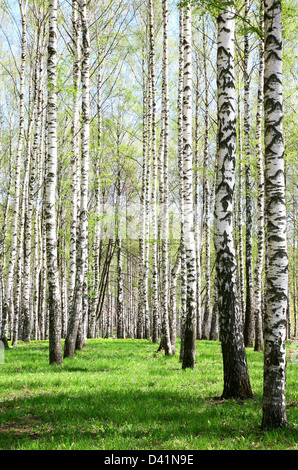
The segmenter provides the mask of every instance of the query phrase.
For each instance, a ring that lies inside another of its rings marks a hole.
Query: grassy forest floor
[[[153,449],[164,450],[257,450],[298,450],[298,404],[297,389],[298,367],[297,361],[293,360],[293,346],[288,342],[287,389],[287,416],[292,429],[262,432],[260,428],[262,412],[263,355],[248,347],[247,352],[251,383],[255,398],[244,402],[219,400],[223,384],[220,342],[202,341],[197,342],[197,361],[195,370],[182,370],[179,361],[179,341],[176,357],[165,357],[163,352],[157,353],[157,346],[145,340],[88,340],[83,350],[77,352],[74,359],[65,359],[61,366],[48,365],[48,341],[34,341],[29,344],[21,343],[12,349],[5,351],[4,363],[0,365],[0,450],[149,450]]]

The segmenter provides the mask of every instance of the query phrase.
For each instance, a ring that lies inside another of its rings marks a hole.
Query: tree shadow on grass
[[[110,339],[109,343],[102,341],[89,341],[87,349],[78,352],[74,360],[65,360],[62,366],[49,366],[47,360],[47,343],[27,345],[20,351],[9,351],[11,364],[7,371],[13,383],[11,397],[0,402],[0,449],[130,449],[218,449],[250,435],[254,440],[259,438],[259,426],[261,419],[261,397],[257,394],[255,400],[251,400],[244,405],[235,401],[224,401],[206,396],[206,389],[202,389],[200,383],[206,383],[207,365],[203,375],[182,371],[175,358],[158,357],[158,361],[151,359],[155,345],[141,341],[127,343]],[[209,368],[216,355],[207,352]],[[125,375],[122,371],[129,369],[132,363],[133,374]],[[43,375],[52,376],[50,381],[43,380]],[[21,352],[21,361],[17,358]],[[23,384],[18,389],[16,384]],[[30,372],[29,377],[24,372]],[[92,376],[92,382],[87,381]]]
[[[159,390],[125,390],[125,384],[123,384],[124,389],[120,391],[102,391],[98,389],[91,392],[82,392],[76,396],[61,392],[56,394],[47,393],[41,394],[37,392],[28,397],[14,399],[14,404],[10,402],[2,402],[1,406],[3,414],[13,406],[13,412],[7,420],[5,425],[0,426],[0,448],[21,448],[34,439],[34,446],[42,449],[63,447],[63,442],[66,447],[125,449],[129,448],[160,449],[166,444],[178,449],[188,448],[192,441],[196,441],[196,445],[200,447],[200,436],[208,436],[216,441],[231,438],[240,432],[229,424],[223,408],[207,403],[205,399],[197,398],[190,401],[179,393]],[[30,430],[26,421],[30,416],[35,416],[35,421],[30,422]],[[235,402],[235,413],[237,407]]]

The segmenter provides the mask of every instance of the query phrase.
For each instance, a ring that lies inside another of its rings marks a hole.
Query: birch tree
[[[205,288],[204,318],[202,326],[202,339],[209,339],[211,317],[210,292],[210,212],[211,198],[208,173],[209,155],[209,126],[210,128],[209,119],[209,102],[207,66],[207,53],[206,40],[205,21],[203,17],[203,64],[204,72],[205,94],[205,132],[204,139],[203,184],[203,205],[205,213],[204,222],[206,260],[205,263],[205,277],[206,281]]]
[[[267,240],[267,250],[268,266],[266,282],[266,294],[264,328],[264,375],[262,429],[269,429],[287,426],[285,391],[286,379],[286,316],[288,297],[288,269],[287,240],[286,233],[287,229],[285,191],[284,157],[283,124],[282,45],[281,2],[276,0],[266,0],[264,4],[264,113],[265,139],[265,200]]]
[[[262,128],[263,106],[263,91],[264,69],[264,49],[263,38],[260,38],[259,49],[259,72],[258,95],[256,122],[256,150],[258,177],[258,191],[257,212],[258,220],[257,224],[258,228],[257,237],[257,258],[255,270],[255,293],[254,297],[255,327],[255,344],[254,348],[257,352],[263,349],[263,338],[262,315],[262,273],[264,262],[264,186],[264,170],[262,144]],[[261,0],[260,5],[260,28],[263,32],[263,3]]]
[[[183,40],[184,8],[180,6],[179,11],[179,65],[178,88],[178,98],[177,102],[178,120],[178,163],[179,185],[179,195],[180,217],[180,224],[181,228],[180,233],[181,281],[181,336],[180,359],[182,362],[184,349],[184,328],[186,312],[186,299],[187,277],[186,262],[184,216],[184,200],[185,196],[184,191],[183,162],[183,115],[182,111],[183,95],[183,67],[184,63],[183,50]]]
[[[160,183],[161,197],[161,215],[162,219],[161,223],[162,267],[162,280],[161,293],[162,315],[162,340],[166,355],[171,355],[172,351],[170,337],[169,325],[168,298],[169,273],[168,258],[168,233],[169,225],[168,202],[168,139],[169,123],[168,72],[168,7],[167,0],[162,0],[163,22],[163,48],[162,71],[162,130],[161,134],[162,144],[162,163]]]
[[[47,270],[48,290],[49,326],[49,355],[50,363],[61,364],[62,362],[61,327],[61,316],[57,258],[57,248],[56,215],[55,204],[57,180],[57,9],[58,7],[57,0],[49,0],[49,31],[47,68],[48,78],[47,128],[48,132],[47,136],[48,140],[47,157],[46,163],[47,167],[47,172],[45,186],[45,213],[46,235]]]
[[[68,284],[69,296],[68,303],[71,307],[73,298],[73,292],[75,284],[76,266],[76,246],[77,224],[78,201],[79,179],[79,171],[80,167],[79,162],[79,141],[80,137],[79,132],[79,89],[80,67],[80,18],[78,12],[78,0],[73,0],[72,5],[72,31],[73,53],[73,92],[72,135],[72,146],[71,169],[71,216],[70,237],[69,260],[69,277]]]
[[[246,261],[245,265],[246,273],[246,293],[245,312],[244,335],[245,346],[249,347],[253,347],[254,327],[253,304],[253,288],[252,265],[252,192],[251,169],[250,132],[250,104],[249,100],[250,94],[250,76],[248,68],[249,56],[249,35],[247,30],[244,37],[244,59],[243,61],[244,69],[243,73],[244,77],[244,142],[245,156],[245,173],[246,207],[246,253]],[[249,12],[250,4],[249,0],[245,0],[245,18],[249,18]],[[246,21],[244,24],[245,28],[249,27]]]
[[[186,7],[184,12],[183,37],[184,70],[183,81],[183,166],[184,188],[184,218],[187,277],[186,315],[184,329],[184,346],[182,368],[194,368],[195,364],[196,324],[196,257],[194,233],[193,203],[192,158],[192,56],[192,34],[191,9]]]
[[[87,11],[87,4],[86,0],[81,0],[80,5],[80,10],[82,29],[82,67],[81,71],[82,89],[82,127],[81,138],[82,142],[81,175],[80,204],[78,236],[76,244],[76,278],[71,310],[69,318],[68,327],[64,350],[64,357],[73,357],[74,355],[80,324],[84,319],[84,296],[87,290],[87,281],[88,243],[88,190],[89,168],[89,138],[90,132],[89,127],[90,123],[89,98],[90,91],[89,78],[90,47],[89,30]]]
[[[154,30],[154,21],[153,0],[149,0],[149,30],[150,60],[150,71],[152,95],[152,128],[151,132],[152,140],[151,150],[152,160],[152,194],[151,198],[152,208],[152,235],[153,239],[152,244],[152,313],[153,320],[152,330],[152,341],[157,344],[159,335],[158,330],[158,273],[157,258],[158,238],[157,215],[157,165],[156,142],[156,96],[155,73],[155,53]]]
[[[26,15],[28,0],[23,4],[23,0],[19,0],[19,5],[21,16],[22,31],[20,77],[19,106],[19,131],[15,167],[15,187],[14,202],[12,226],[11,230],[12,236],[10,255],[6,284],[3,302],[1,339],[5,347],[8,348],[8,326],[9,314],[12,303],[12,293],[16,254],[17,247],[18,231],[19,210],[20,204],[20,184],[21,156],[23,147],[24,135],[24,97],[25,77],[26,47],[27,41],[26,34],[27,30],[26,21]]]
[[[32,324],[30,310],[31,276],[31,261],[32,233],[33,209],[33,203],[35,190],[36,168],[39,140],[41,120],[41,115],[42,111],[41,106],[42,105],[41,82],[42,77],[38,77],[39,63],[41,60],[40,56],[41,50],[41,31],[38,24],[38,33],[36,57],[34,75],[33,108],[32,113],[36,114],[32,118],[35,122],[35,130],[31,154],[28,184],[28,201],[26,215],[26,223],[24,229],[24,256],[23,279],[23,293],[22,297],[23,317],[24,328],[23,329],[23,340],[27,342],[31,341],[31,336]],[[28,134],[28,140],[30,137]]]
[[[245,350],[244,346],[243,329],[238,301],[237,282],[237,268],[233,238],[233,216],[235,173],[236,139],[235,81],[234,60],[235,10],[234,3],[219,13],[217,20],[218,25],[217,76],[218,102],[218,130],[217,134],[218,142],[217,168],[214,215],[214,242],[216,253],[216,261],[220,331],[223,359],[224,383],[223,398],[248,398],[252,397]]]

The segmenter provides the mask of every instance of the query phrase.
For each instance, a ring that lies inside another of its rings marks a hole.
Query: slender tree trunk
[[[162,114],[163,128],[161,134],[161,139],[163,139],[162,152],[163,161],[160,182],[162,182],[161,188],[161,245],[162,257],[161,264],[162,274],[161,293],[162,315],[162,337],[163,347],[165,351],[165,355],[171,355],[172,351],[170,338],[169,323],[169,307],[168,300],[169,272],[168,249],[168,235],[169,225],[168,202],[168,139],[169,117],[168,77],[168,7],[167,0],[162,0],[163,24],[163,48],[162,71]]]
[[[178,101],[177,105],[178,109],[178,159],[179,181],[179,192],[180,214],[180,218],[181,230],[180,234],[181,278],[181,297],[180,332],[181,337],[180,360],[181,362],[183,358],[184,346],[184,329],[186,313],[187,283],[186,252],[185,242],[184,205],[184,200],[185,196],[184,191],[183,160],[183,80],[183,68],[184,64],[183,49],[183,35],[184,13],[184,8],[180,6],[179,11],[179,67],[178,90]]]
[[[148,131],[147,148],[146,180],[145,181],[145,242],[144,265],[144,336],[148,341],[150,338],[150,324],[149,301],[149,264],[150,246],[149,242],[150,232],[150,214],[149,210],[150,198],[150,187],[151,165],[151,130],[152,126],[151,119],[151,99],[152,101],[151,92],[151,82],[150,69],[151,71],[150,63],[150,59],[149,57],[148,68],[148,74],[149,78],[148,83],[148,92],[147,115],[147,127]]]
[[[282,101],[283,96],[282,77],[282,71],[281,2],[274,0],[266,0],[264,6],[264,103],[265,137],[265,193],[267,224],[268,268],[267,277],[264,328],[264,377],[262,429],[269,429],[287,426],[285,390],[286,380],[286,349],[285,345],[286,333],[286,316],[288,297],[288,263],[286,234],[287,230],[285,189],[283,129],[282,125],[283,114]]]
[[[216,253],[216,259],[218,294],[218,302],[220,325],[220,335],[222,347],[224,376],[224,383],[223,398],[248,398],[252,397],[243,336],[243,331],[238,301],[237,284],[237,268],[233,238],[233,214],[235,175],[236,138],[235,91],[234,57],[235,12],[233,4],[218,16],[217,84],[218,90],[218,162],[216,184],[214,223],[214,241]]]
[[[79,319],[79,324],[76,341],[75,349],[81,350],[85,344],[87,328],[88,312],[88,280],[87,276],[88,272],[88,203],[89,177],[89,155],[90,151],[89,147],[90,135],[90,48],[89,25],[89,15],[87,7],[88,0],[80,0],[80,10],[82,29],[82,68],[81,72],[82,82],[82,135],[81,139],[82,143],[81,176],[80,209],[80,224],[79,235],[80,239],[79,243],[81,252],[82,264],[82,292],[81,315]]]
[[[200,273],[201,271],[200,267],[201,263],[201,220],[203,215],[201,214],[200,193],[200,169],[199,146],[200,132],[201,132],[199,120],[199,96],[201,92],[199,88],[199,78],[200,74],[199,67],[199,60],[197,56],[196,61],[197,65],[196,70],[196,81],[195,104],[195,126],[194,149],[194,217],[195,235],[196,257],[196,269],[199,274],[196,277],[196,339],[202,339],[202,324],[201,293],[201,277]],[[182,72],[182,83],[183,81],[183,70]]]
[[[3,298],[3,290],[4,286],[3,281],[3,269],[5,265],[5,246],[7,227],[8,215],[10,203],[10,194],[12,186],[12,147],[11,149],[12,138],[10,134],[10,171],[9,182],[6,201],[4,214],[3,218],[2,231],[0,238],[0,339],[1,337],[2,318]]]
[[[91,312],[89,322],[89,338],[95,338],[96,318],[96,293],[99,280],[101,265],[102,243],[102,222],[100,221],[101,211],[101,194],[102,196],[100,175],[101,169],[101,146],[102,124],[102,109],[101,98],[102,76],[101,64],[98,69],[97,84],[97,117],[98,121],[97,126],[97,142],[95,169],[95,175],[96,179],[95,184],[96,187],[95,192],[96,203],[95,208],[95,216],[97,220],[95,232],[94,251],[94,274],[93,295]]]
[[[211,323],[211,311],[210,298],[211,294],[210,277],[210,200],[211,202],[208,172],[209,158],[209,107],[208,86],[207,63],[206,38],[204,17],[203,19],[203,37],[204,69],[205,93],[205,125],[204,148],[204,169],[203,173],[204,177],[203,183],[204,187],[204,205],[205,215],[204,222],[205,244],[205,298],[204,319],[202,329],[202,339],[209,339]]]
[[[89,109],[89,67],[90,55],[89,32],[87,13],[87,4],[86,0],[81,0],[80,5],[80,10],[82,29],[82,67],[81,71],[82,83],[82,130],[81,134],[82,144],[81,175],[80,207],[79,220],[79,228],[77,236],[76,249],[76,277],[71,309],[69,317],[67,335],[65,340],[64,357],[73,357],[76,347],[83,347],[77,343],[78,334],[83,332],[79,331],[80,323],[84,321],[84,296],[86,292],[87,284],[88,240],[88,183],[89,161],[89,126],[90,122]]]
[[[243,177],[243,164],[242,159],[243,155],[242,150],[241,121],[240,98],[240,93],[238,96],[238,136],[238,151],[239,159],[238,166],[239,170],[238,175],[239,184],[238,189],[238,227],[239,237],[238,241],[239,257],[239,287],[240,291],[239,295],[240,301],[239,305],[241,318],[244,325],[245,311],[245,285],[244,266],[243,243],[243,226],[242,228],[243,220],[242,202],[243,192],[243,185],[242,181]]]
[[[75,285],[76,269],[76,245],[78,202],[78,183],[77,178],[79,162],[79,141],[80,137],[79,130],[79,91],[78,87],[80,74],[80,21],[78,13],[78,9],[79,5],[77,0],[73,0],[72,5],[72,19],[73,41],[73,49],[74,53],[73,64],[73,104],[72,127],[72,144],[71,167],[71,215],[70,238],[69,261],[69,272],[68,287],[69,295],[68,304],[71,308],[73,299],[73,293]]]
[[[152,159],[152,195],[151,199],[152,203],[152,235],[153,239],[152,244],[152,309],[153,322],[152,341],[157,344],[159,338],[158,311],[158,277],[157,254],[158,233],[157,220],[157,165],[156,142],[156,96],[155,73],[155,56],[154,31],[153,0],[149,0],[149,10],[150,54],[151,87],[152,91],[152,122],[151,120],[152,128],[152,145],[151,149]]]
[[[32,114],[35,114],[35,128],[33,144],[32,148],[30,165],[28,183],[28,201],[26,213],[26,222],[24,228],[24,254],[23,277],[22,299],[23,319],[23,341],[28,342],[31,340],[32,324],[30,310],[31,278],[32,229],[33,211],[33,202],[35,190],[36,170],[36,163],[38,152],[41,118],[42,109],[41,108],[42,102],[40,77],[39,79],[38,76],[39,62],[41,61],[40,54],[40,50],[41,32],[39,27],[38,34],[37,52],[34,75],[34,97]],[[30,135],[28,135],[28,139],[30,139]]]
[[[44,106],[44,90],[41,84],[41,122],[40,126],[41,132],[39,139],[38,159],[37,168],[37,189],[35,213],[34,234],[34,259],[35,263],[34,270],[35,287],[34,298],[34,323],[35,339],[41,339],[39,320],[40,298],[41,283],[40,283],[42,263],[42,231],[40,202],[42,197],[42,171],[44,163],[43,155],[44,145],[44,114],[43,110]],[[40,66],[40,78],[42,75],[42,60]]]
[[[48,143],[46,188],[45,199],[45,219],[47,238],[46,244],[47,260],[48,294],[49,320],[49,357],[50,363],[58,364],[62,363],[61,328],[61,312],[58,275],[57,260],[57,244],[56,221],[55,200],[57,181],[57,0],[49,0],[49,28],[48,61],[47,65],[48,75],[48,106],[47,111]]]
[[[264,172],[263,163],[262,140],[262,124],[263,102],[263,91],[264,69],[264,47],[263,40],[261,37],[259,48],[259,74],[258,99],[256,121],[256,149],[257,159],[258,181],[258,207],[257,209],[258,215],[257,252],[257,258],[255,270],[255,303],[254,307],[255,311],[255,344],[254,348],[257,352],[263,350],[263,336],[262,313],[262,276],[264,261],[264,187]],[[261,0],[260,5],[260,25],[262,31],[263,29],[263,3]]]
[[[146,303],[144,295],[146,289],[145,282],[145,249],[146,227],[146,185],[147,163],[147,143],[148,137],[147,114],[147,92],[145,68],[145,60],[143,57],[143,153],[142,176],[142,182],[140,204],[140,224],[139,247],[139,270],[138,293],[138,308],[137,331],[137,338],[142,339],[144,335],[145,323],[145,309]]]
[[[183,163],[185,216],[184,220],[185,226],[185,238],[187,273],[187,289],[186,312],[184,331],[184,346],[182,368],[195,368],[196,334],[196,277],[199,273],[196,272],[196,256],[194,234],[193,202],[192,149],[192,48],[192,33],[191,8],[184,10],[184,35],[183,39],[184,51],[183,101]]]
[[[24,233],[25,219],[25,211],[27,200],[27,187],[28,171],[29,163],[27,163],[26,166],[23,185],[22,197],[19,210],[19,222],[18,237],[17,252],[18,254],[16,263],[15,276],[15,286],[14,293],[15,297],[14,306],[14,318],[12,332],[12,346],[17,345],[19,337],[20,329],[23,330],[22,313],[21,304],[22,282],[23,258]],[[27,156],[29,153],[27,151]]]
[[[122,251],[122,237],[120,231],[120,219],[121,197],[121,166],[119,148],[119,133],[117,136],[117,160],[118,164],[117,181],[117,206],[115,212],[116,221],[115,222],[116,226],[117,260],[117,337],[122,339],[125,337],[124,310],[123,273],[122,260],[123,256]]]
[[[171,275],[170,294],[170,316],[169,314],[170,322],[170,333],[172,349],[172,354],[175,355],[176,342],[177,320],[176,322],[177,314],[177,280],[181,265],[180,246],[179,248],[175,263],[172,269]]]
[[[249,50],[249,39],[248,34],[245,34],[244,41],[244,129],[245,163],[246,198],[246,265],[246,306],[245,313],[244,336],[245,346],[249,347],[253,347],[254,329],[253,298],[252,256],[252,192],[250,152],[250,116],[249,97],[250,79],[248,70]],[[245,0],[245,17],[247,18],[249,14],[249,0]]]
[[[211,340],[215,341],[218,337],[218,306],[217,291],[217,287],[216,280],[215,278],[214,285],[214,299],[213,306],[211,323],[210,336],[210,340]]]
[[[12,300],[13,280],[17,247],[18,233],[18,224],[20,200],[20,181],[21,159],[24,137],[24,96],[25,74],[26,48],[26,12],[28,0],[26,0],[24,6],[22,4],[22,0],[19,0],[20,12],[21,12],[22,32],[21,58],[20,73],[20,91],[19,95],[20,99],[19,104],[19,131],[17,151],[15,167],[15,185],[14,202],[12,226],[11,230],[12,236],[11,243],[10,256],[7,275],[6,284],[3,302],[2,318],[1,339],[6,349],[8,346],[8,330],[9,312],[12,305]]]

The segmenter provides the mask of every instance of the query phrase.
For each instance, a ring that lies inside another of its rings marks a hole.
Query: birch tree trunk
[[[119,132],[117,129],[117,162],[118,166],[117,177],[117,198],[116,203],[115,216],[117,252],[117,338],[125,338],[124,306],[123,279],[122,256],[123,258],[122,249],[122,235],[120,232],[120,221],[121,213],[120,215],[121,205],[121,167],[119,147],[120,146],[119,139]]]
[[[255,317],[255,344],[254,348],[257,352],[263,350],[263,337],[262,314],[262,274],[264,262],[264,188],[264,171],[262,145],[262,126],[263,104],[263,91],[264,69],[264,49],[263,38],[260,38],[259,51],[259,73],[258,96],[256,123],[256,146],[258,178],[258,204],[257,211],[258,215],[257,250],[257,258],[255,270],[255,303],[254,307]],[[261,0],[260,5],[260,28],[263,32],[263,3]]]
[[[264,327],[264,376],[262,429],[269,429],[287,426],[285,391],[286,379],[286,349],[285,345],[286,333],[286,316],[288,297],[288,264],[286,231],[287,229],[285,191],[284,156],[283,129],[282,125],[283,115],[282,61],[281,10],[281,2],[274,0],[266,0],[264,4],[264,110],[265,132],[265,201],[267,238],[268,262]]]
[[[243,336],[243,329],[238,302],[237,283],[237,266],[233,238],[233,216],[235,173],[236,137],[235,90],[234,54],[235,10],[233,4],[220,14],[217,19],[218,25],[217,77],[218,99],[218,156],[215,200],[214,223],[214,241],[216,253],[216,260],[218,295],[218,304],[220,324],[220,336],[222,347],[224,378],[223,398],[248,398],[252,397]]]
[[[84,298],[87,288],[88,239],[88,196],[89,150],[89,123],[90,125],[89,98],[90,91],[89,82],[89,69],[90,53],[89,30],[87,14],[87,4],[86,0],[80,0],[80,10],[82,29],[82,67],[81,71],[82,87],[82,128],[81,137],[82,143],[81,176],[80,207],[78,236],[76,246],[76,278],[72,304],[68,324],[67,335],[65,340],[64,357],[73,357],[76,347],[76,343],[80,332],[81,337],[83,325],[79,323],[84,321]],[[82,348],[82,342],[80,338],[78,346]]]
[[[179,247],[176,260],[171,272],[170,295],[170,316],[169,314],[170,322],[170,333],[172,350],[172,354],[174,355],[176,346],[176,339],[177,323],[176,319],[177,315],[177,281],[178,276],[181,266],[181,262],[180,247]]]
[[[68,286],[69,294],[68,305],[71,307],[73,299],[73,293],[75,285],[76,267],[76,243],[78,202],[78,197],[77,193],[78,187],[78,182],[77,180],[78,172],[77,168],[79,165],[79,91],[78,87],[80,74],[80,21],[78,13],[78,9],[79,5],[77,0],[73,0],[72,5],[73,57],[73,99],[72,132],[72,145],[71,168],[71,216],[70,237],[69,270],[69,275]]]
[[[145,283],[145,248],[146,226],[146,186],[147,164],[147,141],[148,137],[147,116],[147,90],[145,72],[145,60],[143,57],[143,153],[142,176],[142,182],[140,204],[140,223],[139,246],[139,270],[138,293],[138,308],[137,331],[137,338],[142,339],[144,335],[145,323],[145,308],[146,304],[145,295],[146,288]],[[143,56],[145,53],[143,50]]]
[[[165,350],[165,355],[171,355],[172,351],[170,338],[169,323],[169,314],[168,295],[169,277],[168,254],[168,232],[169,226],[168,203],[168,138],[169,114],[168,81],[168,7],[167,0],[162,0],[163,24],[163,48],[162,71],[162,96],[163,132],[161,136],[163,140],[163,163],[162,168],[163,186],[161,192],[161,221],[162,269],[162,285],[161,292],[162,314],[162,336],[163,346]]]
[[[248,70],[249,50],[249,42],[248,35],[246,32],[244,39],[244,132],[245,162],[246,202],[246,265],[246,303],[245,314],[244,335],[245,347],[253,347],[254,327],[253,302],[253,289],[252,266],[252,192],[250,152],[250,143],[249,139],[250,135],[250,114],[249,97],[250,79]],[[247,18],[249,14],[249,0],[245,0],[245,17]],[[247,28],[247,23],[244,24]]]
[[[243,186],[242,180],[243,178],[243,166],[242,159],[243,155],[242,150],[241,121],[240,96],[239,92],[238,99],[238,114],[237,118],[238,124],[238,154],[239,158],[238,167],[238,178],[239,182],[238,191],[238,227],[239,237],[238,241],[239,259],[239,272],[240,306],[239,304],[240,310],[241,318],[244,324],[245,312],[245,285],[244,266],[243,243],[243,238],[242,215],[243,213],[242,208]]]
[[[22,282],[23,260],[24,231],[25,221],[25,210],[27,203],[27,188],[28,182],[29,164],[29,160],[28,158],[25,167],[25,171],[23,185],[22,195],[20,203],[19,212],[19,223],[18,234],[17,253],[17,257],[15,271],[15,284],[14,293],[15,297],[14,306],[14,315],[12,331],[12,346],[16,346],[18,342],[20,326],[23,330],[21,302]],[[28,149],[27,157],[30,153]]]
[[[180,361],[183,359],[184,345],[184,329],[186,313],[187,282],[186,255],[185,240],[184,207],[184,186],[183,163],[183,108],[182,110],[183,102],[183,68],[184,64],[183,49],[183,35],[184,13],[184,8],[180,6],[179,11],[179,67],[178,90],[178,100],[177,104],[178,112],[178,160],[179,182],[179,192],[180,214],[180,222],[181,226],[180,239],[181,275],[181,307],[180,322],[181,336]]]
[[[31,262],[32,240],[32,228],[33,202],[35,190],[36,168],[36,164],[38,152],[39,139],[41,120],[41,115],[42,111],[41,106],[41,77],[38,79],[38,72],[40,59],[40,50],[41,32],[39,27],[38,32],[37,52],[34,75],[34,91],[33,108],[32,113],[35,114],[35,128],[33,144],[32,148],[30,165],[28,183],[28,201],[26,215],[26,222],[24,228],[24,255],[23,278],[22,298],[23,320],[23,341],[30,342],[31,338],[32,324],[30,312],[31,277]],[[28,134],[28,140],[30,137]]]
[[[41,133],[39,140],[38,158],[37,167],[37,185],[38,187],[36,197],[35,219],[34,228],[34,282],[35,286],[33,312],[34,310],[34,325],[35,339],[41,339],[41,334],[39,321],[40,301],[41,282],[40,281],[41,276],[42,258],[41,214],[40,204],[42,193],[42,172],[44,161],[43,155],[44,145],[44,111],[43,113],[44,105],[44,92],[42,84],[40,90],[41,96],[41,121],[40,125]],[[42,60],[40,66],[40,78],[42,75]]]
[[[184,32],[183,41],[184,49],[183,102],[183,164],[184,186],[184,205],[185,242],[186,252],[187,274],[187,286],[186,315],[184,329],[184,346],[182,368],[195,368],[196,334],[196,275],[196,257],[194,233],[193,203],[192,150],[192,49],[192,35],[191,8],[184,10]]]
[[[12,296],[13,280],[17,247],[18,231],[18,224],[20,200],[20,181],[21,159],[24,137],[24,95],[25,75],[26,47],[27,42],[26,35],[26,13],[28,0],[26,0],[23,7],[22,0],[19,0],[19,5],[21,14],[22,32],[21,57],[20,74],[20,90],[19,95],[20,99],[19,104],[19,130],[15,169],[15,187],[14,200],[13,217],[11,230],[12,236],[11,243],[10,256],[7,275],[6,284],[3,302],[2,318],[1,339],[6,349],[8,346],[8,328],[9,312],[12,305]]]
[[[150,51],[150,62],[152,101],[152,129],[151,133],[152,137],[152,144],[151,148],[152,160],[152,195],[151,199],[152,205],[152,238],[153,236],[152,246],[152,311],[153,321],[152,342],[157,343],[159,339],[158,316],[158,273],[157,258],[158,238],[157,215],[157,165],[156,142],[156,96],[155,73],[155,54],[154,29],[153,0],[149,0],[149,29]]]
[[[197,308],[196,317],[196,339],[201,340],[202,338],[202,324],[201,293],[201,277],[200,273],[201,271],[200,267],[201,263],[201,227],[203,215],[201,210],[200,197],[200,173],[199,142],[201,130],[199,120],[199,98],[201,91],[199,88],[200,77],[199,62],[198,54],[196,54],[196,80],[195,103],[195,115],[194,160],[194,219],[195,235],[196,257],[196,271],[200,274],[196,276],[196,310]]]
[[[2,228],[2,232],[0,238],[0,339],[1,337],[2,316],[3,302],[3,290],[4,286],[3,281],[3,269],[5,265],[5,245],[7,226],[8,216],[10,201],[10,194],[12,186],[12,149],[11,147],[12,139],[10,136],[10,172],[6,203],[5,204],[5,209],[3,219]]]
[[[96,320],[96,297],[97,287],[99,284],[99,279],[101,266],[102,244],[102,223],[100,219],[101,213],[101,197],[102,193],[101,188],[100,174],[101,168],[101,144],[102,122],[102,111],[101,96],[102,78],[101,63],[99,66],[97,80],[97,137],[96,141],[97,145],[94,167],[96,181],[95,182],[95,216],[97,220],[96,224],[94,246],[94,276],[92,289],[93,291],[89,321],[89,338],[95,338]]]
[[[150,338],[150,325],[149,302],[149,261],[150,247],[149,243],[150,231],[150,214],[149,210],[150,196],[150,187],[151,165],[151,94],[151,84],[150,69],[151,71],[150,63],[150,59],[149,57],[148,68],[148,92],[147,115],[147,127],[148,131],[147,148],[146,178],[145,181],[145,242],[144,265],[144,336],[148,341]]]
[[[205,92],[205,125],[204,148],[204,169],[203,173],[204,177],[203,181],[204,189],[203,193],[204,195],[204,204],[205,216],[204,221],[205,243],[205,299],[204,318],[202,328],[202,339],[209,339],[211,322],[210,290],[210,220],[210,191],[208,174],[209,156],[209,107],[208,86],[207,63],[207,59],[205,24],[204,17],[203,20],[203,52]]]
[[[61,328],[61,315],[59,285],[57,262],[57,242],[55,201],[57,181],[57,5],[57,0],[49,0],[49,32],[48,55],[47,69],[48,75],[48,95],[47,118],[48,138],[47,169],[45,199],[45,212],[47,264],[48,292],[49,324],[49,357],[50,363],[58,364],[62,363]]]

